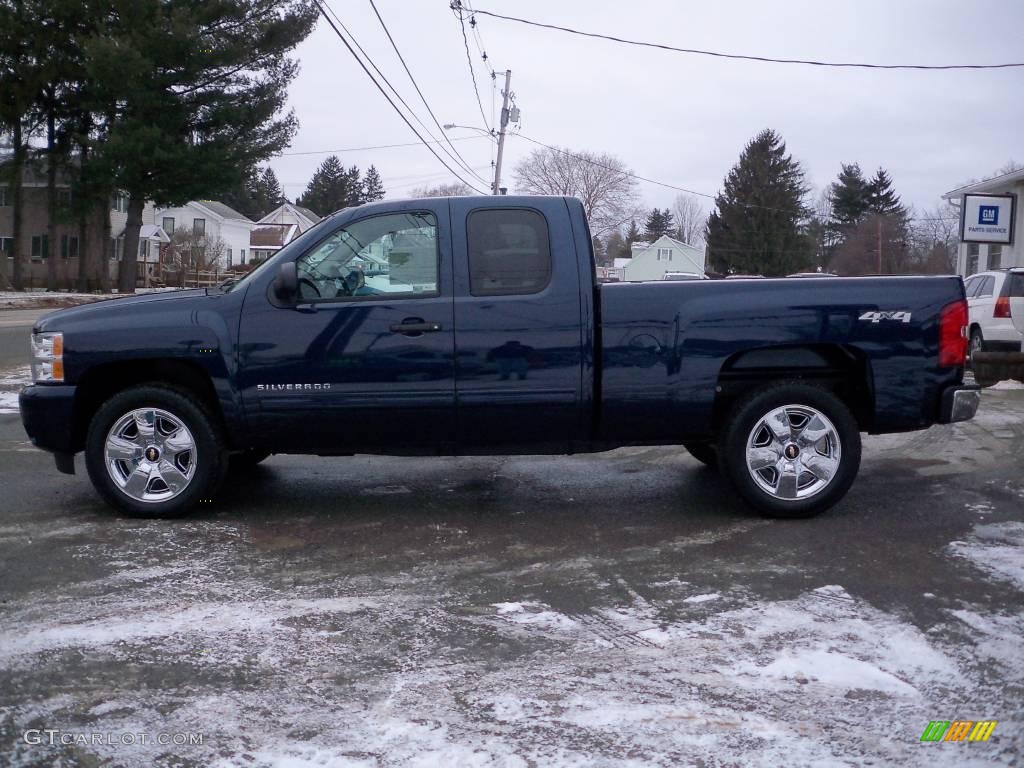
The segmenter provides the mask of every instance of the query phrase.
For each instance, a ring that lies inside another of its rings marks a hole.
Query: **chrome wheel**
[[[841,445],[837,429],[824,414],[811,407],[800,405],[786,405],[774,409],[758,420],[749,434],[746,444],[746,459],[748,472],[758,487],[775,498],[782,500],[793,500],[810,498],[820,493],[831,483],[839,468],[841,457]]]
[[[167,411],[151,408],[132,410],[116,421],[106,435],[104,457],[107,470],[111,478],[121,491],[134,500],[151,503],[164,502],[177,496],[187,487],[195,472],[197,457],[195,439],[182,420]]]

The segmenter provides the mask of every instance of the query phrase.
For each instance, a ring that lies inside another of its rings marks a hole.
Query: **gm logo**
[[[990,205],[979,205],[978,224],[981,225],[998,225],[999,211],[998,206]]]

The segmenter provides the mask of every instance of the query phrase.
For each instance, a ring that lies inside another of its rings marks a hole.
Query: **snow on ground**
[[[1024,592],[1024,523],[1008,522],[999,524],[975,526],[971,539],[965,542],[954,542],[949,545],[950,552],[959,557],[965,558],[981,569],[1000,579],[1008,580]]]
[[[631,586],[613,578],[593,605],[558,606],[512,592],[496,603],[488,590],[477,591],[480,560],[434,560],[404,571],[307,570],[302,558],[286,557],[287,585],[275,585],[266,573],[245,565],[248,529],[241,523],[184,520],[171,525],[140,521],[125,533],[131,545],[104,543],[103,520],[64,542],[83,558],[104,563],[108,573],[62,592],[31,595],[4,605],[0,629],[0,680],[14,675],[65,676],[81,683],[50,699],[0,706],[0,724],[104,733],[204,733],[206,747],[175,747],[176,760],[226,766],[348,766],[710,765],[789,766],[907,764],[921,760],[919,737],[928,721],[959,716],[999,718],[999,742],[928,750],[931,765],[1012,764],[1022,725],[1005,706],[1002,686],[982,683],[978,664],[999,663],[1005,686],[1024,685],[1021,612],[982,616],[968,603],[926,631],[835,584],[812,585],[786,599],[768,600],[740,589],[707,595],[678,580]],[[1021,559],[1022,525],[976,525],[969,540],[949,545],[951,563],[967,558],[1003,580],[1008,562]],[[162,747],[90,746],[97,759],[132,765],[164,764]],[[565,562],[563,577],[599,581],[584,561]],[[9,758],[14,766],[28,764],[41,753],[18,744]],[[181,550],[182,529],[203,548]],[[141,672],[158,678],[163,685],[137,684]]]
[[[1014,380],[1004,380],[986,388],[992,390],[1006,391],[1015,390],[1024,390],[1024,383]]]
[[[31,366],[21,366],[16,368],[0,371],[0,414],[19,413],[18,395],[22,387],[31,383]]]
[[[56,292],[48,292],[41,289],[21,292],[11,291],[0,291],[0,309],[25,309],[33,307],[45,308],[51,306],[55,308],[73,306],[119,297],[126,294],[111,293],[107,294],[97,293],[85,293],[60,291]],[[180,290],[179,288],[138,288],[135,293],[140,294]]]

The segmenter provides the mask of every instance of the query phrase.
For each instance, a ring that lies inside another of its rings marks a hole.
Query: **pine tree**
[[[674,222],[671,210],[667,208],[663,210],[655,208],[649,214],[645,223],[644,232],[644,236],[650,243],[665,235],[672,235],[674,228]]]
[[[804,198],[808,190],[801,165],[786,153],[786,147],[781,137],[772,130],[764,130],[746,145],[738,162],[725,178],[722,191],[716,197],[716,210],[709,215],[707,246],[710,262],[714,270],[725,273],[748,273],[778,276],[805,269],[810,260],[810,243],[804,230],[807,214]]]
[[[900,198],[892,188],[892,180],[884,169],[879,168],[875,175],[867,185],[866,190],[866,203],[869,210],[880,215],[897,217],[903,219],[906,215],[906,209],[903,205]]]
[[[630,257],[632,244],[642,241],[643,236],[637,225],[636,220],[631,220],[625,236],[625,252],[622,257]]]
[[[832,213],[829,223],[830,233],[836,241],[843,241],[848,234],[864,217],[869,209],[869,186],[858,163],[847,164],[843,163],[836,182],[832,184],[830,190]]]
[[[370,165],[366,172],[363,180],[362,197],[363,202],[371,202],[381,200],[385,197],[385,191],[382,180],[377,170],[374,165]]]
[[[139,233],[145,200],[175,204],[202,196],[219,195],[243,182],[245,171],[284,148],[298,128],[294,113],[282,113],[287,101],[287,86],[297,73],[297,64],[286,56],[313,30],[318,9],[300,0],[207,0],[202,3],[173,3],[154,0],[108,0],[109,12],[103,15],[105,29],[83,43],[89,73],[96,83],[96,93],[112,119],[107,140],[94,148],[116,186],[129,196],[124,253],[119,280],[120,291],[134,292]]]
[[[259,177],[257,201],[260,205],[260,218],[282,205],[286,200],[276,175],[271,166],[266,166]]]

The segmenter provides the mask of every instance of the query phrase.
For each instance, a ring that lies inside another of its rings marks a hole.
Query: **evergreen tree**
[[[259,176],[257,201],[261,204],[260,217],[276,209],[286,201],[276,174],[271,167],[267,166]]]
[[[337,157],[332,155],[323,161],[297,202],[300,206],[308,208],[322,217],[341,209],[361,204],[363,200],[364,191],[358,167],[353,166],[346,170]]]
[[[829,223],[830,233],[836,241],[844,240],[850,230],[860,222],[869,210],[869,185],[857,163],[847,164],[843,163],[837,181],[832,184],[830,190],[832,213]]]
[[[771,130],[764,130],[746,145],[738,162],[725,178],[722,191],[716,197],[716,210],[709,215],[707,245],[710,263],[716,271],[779,276],[804,269],[810,261],[810,244],[804,229],[807,217],[804,198],[808,190],[801,165],[786,153],[786,146],[780,136]]]
[[[614,259],[628,257],[629,253],[629,249],[622,234],[617,229],[613,229],[607,236],[604,243],[604,249],[606,262],[609,266],[613,263]]]
[[[654,208],[649,214],[645,223],[644,236],[650,243],[665,235],[672,235],[675,227],[674,222],[673,215],[670,209],[659,210],[658,208]]]
[[[134,292],[139,233],[145,200],[171,204],[206,196],[218,196],[242,183],[246,169],[284,149],[298,126],[293,113],[281,114],[287,99],[287,86],[297,72],[297,64],[286,56],[311,32],[317,18],[317,8],[300,0],[206,0],[202,3],[165,2],[161,0],[107,0],[111,11],[104,15],[104,29],[83,43],[87,68],[112,120],[106,141],[94,148],[116,185],[129,196],[123,260],[118,284],[122,292]]]
[[[632,244],[642,241],[643,236],[637,225],[636,220],[631,220],[630,225],[625,235],[625,249],[622,257],[631,257],[631,248]]]
[[[383,183],[378,171],[374,165],[370,165],[363,179],[362,194],[362,198],[363,202],[371,202],[381,200],[385,197],[385,191]]]
[[[891,216],[902,219],[906,217],[906,210],[899,197],[892,188],[892,180],[884,169],[879,168],[874,176],[866,186],[866,203],[869,210],[880,215]]]

